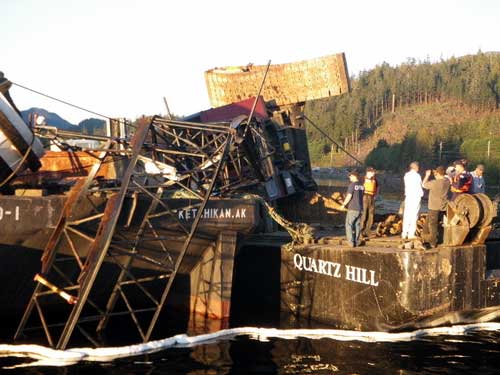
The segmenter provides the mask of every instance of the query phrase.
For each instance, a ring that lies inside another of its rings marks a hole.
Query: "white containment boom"
[[[41,167],[40,158],[44,155],[44,150],[40,141],[34,136],[33,132],[9,102],[0,90],[0,184],[4,183],[5,180],[28,168],[33,171],[37,170]]]

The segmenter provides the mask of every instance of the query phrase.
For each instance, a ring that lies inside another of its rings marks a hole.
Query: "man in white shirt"
[[[415,239],[416,234],[418,215],[420,208],[420,202],[423,195],[422,180],[418,172],[419,170],[419,163],[415,161],[410,164],[410,170],[404,175],[405,197],[404,212],[403,216],[402,237],[404,239]]]

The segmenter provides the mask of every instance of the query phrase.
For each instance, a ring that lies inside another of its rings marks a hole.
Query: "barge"
[[[326,326],[344,329],[371,331],[397,331],[464,323],[495,321],[500,318],[500,241],[491,234],[493,228],[492,221],[497,213],[496,204],[483,194],[472,195],[464,194],[448,204],[442,228],[442,245],[432,249],[425,249],[419,240],[402,245],[399,236],[372,237],[366,241],[366,245],[351,249],[343,237],[326,237],[313,244],[296,246],[292,248],[283,247],[281,251],[281,309],[283,321],[294,326]]]
[[[300,246],[291,251],[282,250],[281,280],[281,308],[283,321],[294,327],[324,327],[368,331],[396,331],[464,323],[494,321],[500,317],[500,264],[491,262],[491,258],[498,258],[498,243],[490,246],[482,245],[442,246],[430,251],[399,249],[397,239],[383,241],[371,240],[363,247],[351,249],[339,239],[336,244]]]
[[[273,90],[255,93],[262,68],[251,66],[207,71],[207,84],[218,107],[180,120],[156,116],[135,128],[113,119],[108,136],[79,136],[99,141],[99,149],[77,149],[67,141],[79,135],[47,126],[30,127],[23,123],[5,88],[0,130],[9,144],[0,151],[0,159],[9,166],[0,198],[0,258],[0,273],[6,292],[0,295],[4,315],[22,315],[14,339],[44,337],[50,346],[63,349],[76,334],[99,346],[99,335],[115,320],[132,322],[141,341],[149,341],[157,324],[165,317],[165,307],[187,311],[191,323],[201,317],[215,320],[212,330],[229,325],[232,301],[246,299],[233,293],[233,279],[253,292],[250,303],[256,306],[281,285],[276,301],[280,302],[282,324],[326,325],[349,329],[389,331],[470,321],[496,319],[499,304],[497,250],[484,246],[496,210],[488,199],[475,200],[478,209],[450,207],[446,245],[430,252],[416,249],[399,249],[394,239],[371,239],[366,247],[355,249],[346,248],[343,240],[326,233],[319,237],[304,219],[325,224],[330,216],[342,222],[335,199],[318,196],[312,176],[302,112],[306,100],[341,94],[350,88],[344,55],[304,64],[315,68],[327,66],[331,73],[309,87],[290,88],[287,81],[297,79],[299,68],[280,67],[271,76]],[[55,152],[40,149],[39,141],[70,148]],[[14,143],[8,129],[15,124],[24,141]],[[236,273],[235,260],[239,255],[248,263],[239,266],[240,274]],[[291,236],[277,235],[278,224],[289,232]],[[273,280],[273,286],[259,285],[257,279]],[[273,259],[269,265],[258,267],[270,253]],[[113,133],[113,129],[131,129],[131,133]],[[263,252],[248,250],[253,245],[262,247]],[[264,268],[268,271],[262,278],[258,271]],[[253,266],[255,272],[240,272]]]

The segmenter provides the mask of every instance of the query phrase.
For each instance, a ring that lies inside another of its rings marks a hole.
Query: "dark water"
[[[0,373],[15,374],[198,374],[208,375],[225,374],[476,374],[500,374],[500,324],[494,329],[473,331],[459,335],[444,334],[406,341],[377,341],[375,337],[372,342],[354,340],[342,340],[335,336],[319,338],[296,337],[282,338],[272,337],[261,339],[246,335],[190,347],[167,348],[153,354],[117,359],[106,362],[95,362],[85,361],[64,367],[44,366],[32,366],[8,369],[16,365],[34,363],[35,359],[8,357],[0,358]],[[237,301],[248,314],[235,324],[260,326],[276,319],[272,312],[277,309],[270,307],[277,298],[278,290],[270,294],[273,298],[266,302],[269,311],[243,302],[255,300],[255,296],[247,298],[253,294],[251,285],[234,280],[234,288],[240,288],[238,295],[244,296],[244,301]],[[399,197],[394,193],[383,196],[382,204],[397,206]],[[267,264],[279,263],[279,257],[273,261],[260,264],[259,272],[263,274],[273,274],[262,269]],[[266,284],[279,286],[279,279],[264,279]],[[278,327],[280,322],[275,322],[270,326]],[[245,275],[252,280],[256,275]]]
[[[5,373],[50,374],[296,374],[494,374],[500,373],[500,331],[476,331],[469,334],[455,336],[445,335],[425,338],[408,342],[375,342],[341,341],[331,338],[312,339],[302,338],[286,339],[272,338],[267,341],[261,341],[245,336],[240,336],[228,341],[224,341],[187,348],[171,348],[152,354],[100,363],[85,362],[65,367],[30,367],[6,371],[5,366],[9,366],[27,361],[16,359],[0,359],[0,363]]]
[[[199,374],[207,375],[228,374],[430,374],[500,374],[500,322],[479,330],[471,330],[464,334],[448,333],[457,331],[444,329],[440,335],[427,334],[419,339],[407,341],[397,341],[397,335],[391,335],[382,341],[376,334],[362,340],[352,337],[356,332],[343,331],[342,337],[332,334],[314,338],[303,335],[287,335],[287,331],[279,331],[279,335],[261,337],[257,339],[253,336],[243,335],[190,347],[170,347],[155,353],[99,362],[84,361],[64,367],[32,365],[36,359],[9,357],[0,358],[0,373],[13,374]],[[232,326],[244,326],[289,328],[279,321],[279,274],[266,270],[266,266],[275,269],[279,263],[279,253],[266,248],[258,248],[247,252],[241,251],[239,255],[244,268],[239,269],[233,282],[234,293],[242,300],[233,299],[232,304],[240,306],[239,311],[232,311]],[[261,289],[243,280],[258,280],[267,286],[267,295],[261,297],[261,303],[256,305]],[[174,330],[174,332],[162,332],[159,337],[169,337],[185,330]],[[259,260],[259,267],[248,267],[256,253]],[[8,369],[19,364],[28,364],[28,367]],[[2,340],[0,340],[0,357],[2,353]],[[89,343],[70,345],[74,347]]]

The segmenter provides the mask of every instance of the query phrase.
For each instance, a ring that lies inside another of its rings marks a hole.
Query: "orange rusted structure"
[[[15,181],[17,184],[22,183],[31,183],[36,184],[41,179],[45,181],[52,180],[60,180],[66,178],[73,178],[86,176],[93,165],[101,163],[97,156],[97,152],[85,152],[79,151],[75,152],[63,151],[47,151],[44,156],[40,159],[41,165],[40,169],[35,173],[28,171],[19,174]],[[102,167],[99,170],[97,176],[109,179],[114,179],[118,177],[117,173],[120,168],[117,159],[110,156],[102,163]]]

